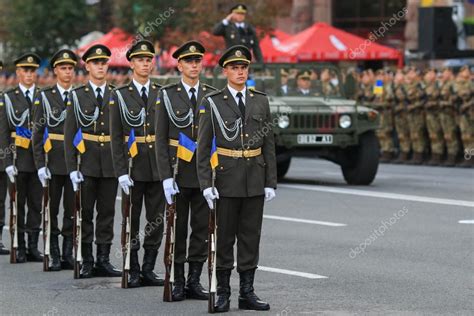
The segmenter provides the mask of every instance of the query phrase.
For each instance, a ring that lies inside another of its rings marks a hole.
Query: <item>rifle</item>
[[[123,215],[121,237],[123,264],[121,287],[123,288],[128,288],[128,279],[130,268],[131,237],[131,215],[132,203],[131,205],[132,188],[130,188],[129,195],[125,195],[122,206],[123,208]],[[129,165],[128,174],[130,178],[131,172],[133,165],[133,158],[129,157]],[[124,194],[121,195],[124,196]]]
[[[51,217],[50,210],[49,187],[49,180],[46,180],[46,186],[43,190],[43,201],[42,206],[43,224],[42,222],[43,228],[43,242],[44,246],[43,267],[43,271],[49,271],[50,247],[51,230],[50,215]],[[48,153],[45,153],[45,166],[47,169],[48,163]]]
[[[210,209],[209,213],[208,228],[208,266],[209,288],[208,313],[215,313],[215,299],[217,287],[216,270],[216,264],[217,254],[216,250],[217,240],[217,233],[216,210],[216,199],[213,202],[213,209]],[[212,187],[213,193],[215,190],[215,184],[216,172],[214,168],[212,171]]]
[[[17,259],[16,254],[18,247],[18,218],[17,199],[17,195],[16,176],[15,181],[11,183],[9,191],[10,199],[10,226],[9,224],[11,240],[10,255],[10,263],[17,263]],[[16,147],[13,153],[13,166],[15,167],[17,158]]]
[[[74,251],[74,279],[80,279],[80,271],[82,259],[82,215],[81,192],[81,184],[79,184],[79,189],[75,193],[75,203],[73,221],[73,229]],[[80,172],[81,158],[80,153],[77,157],[77,171]]]
[[[176,195],[174,195],[172,204],[167,204],[166,209],[166,219],[167,223],[166,230],[166,236],[164,257],[165,273],[164,288],[163,297],[163,301],[168,302],[172,302],[172,288],[174,281],[174,261],[175,241],[176,217]],[[176,182],[176,177],[178,173],[178,168],[179,158],[177,158],[174,166],[173,175],[173,187]]]

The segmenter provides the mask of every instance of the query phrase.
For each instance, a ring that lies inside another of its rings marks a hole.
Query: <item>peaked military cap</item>
[[[50,64],[52,68],[53,68],[60,64],[71,64],[75,66],[77,63],[78,58],[74,52],[68,49],[61,49],[55,53],[51,59]]]
[[[226,50],[219,60],[219,64],[221,67],[225,67],[228,63],[250,64],[252,56],[249,50],[246,46],[240,45],[235,45]]]
[[[238,4],[234,6],[233,6],[230,11],[233,13],[240,13],[245,14],[247,12],[247,8],[245,4]]]
[[[202,58],[205,52],[205,50],[204,46],[200,43],[196,41],[188,41],[182,45],[173,53],[172,57],[178,60],[183,59],[189,59]]]
[[[141,40],[143,41],[139,41],[128,50],[126,54],[126,58],[130,61],[133,57],[152,57],[152,59],[155,55],[155,51],[154,47],[152,43],[146,40]]]
[[[18,67],[35,67],[35,68],[39,67],[39,66],[41,59],[37,54],[33,53],[26,53],[18,57],[14,62],[15,66]]]
[[[111,55],[111,53],[110,49],[106,46],[101,44],[91,46],[89,49],[86,50],[82,57],[82,60],[87,63],[91,60],[100,59],[109,59]]]
[[[302,79],[306,79],[310,80],[311,78],[311,72],[308,70],[302,70],[300,71],[299,71],[296,77],[297,79],[301,78]]]

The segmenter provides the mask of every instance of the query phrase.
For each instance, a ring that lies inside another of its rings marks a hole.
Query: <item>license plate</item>
[[[317,134],[301,134],[297,135],[297,140],[298,144],[332,144],[333,142],[333,135]]]

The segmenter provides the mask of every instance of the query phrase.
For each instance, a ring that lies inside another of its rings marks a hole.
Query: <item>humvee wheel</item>
[[[379,147],[378,140],[373,130],[360,135],[359,141],[359,145],[351,148],[347,150],[348,159],[349,163],[345,165],[341,165],[341,167],[345,181],[351,185],[368,185],[372,183],[376,175],[379,162]]]
[[[280,161],[277,162],[277,179],[280,180],[284,178],[289,169],[291,161],[291,157],[289,157],[284,160]]]

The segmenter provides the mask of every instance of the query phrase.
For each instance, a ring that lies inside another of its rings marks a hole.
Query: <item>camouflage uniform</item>
[[[459,151],[460,145],[457,135],[457,126],[455,118],[456,116],[454,105],[454,86],[452,81],[447,81],[440,84],[440,108],[439,117],[444,138],[447,147],[447,151],[448,157],[443,165],[448,166],[453,166],[455,163],[456,157]]]
[[[474,149],[474,88],[473,83],[469,80],[464,80],[458,79],[455,85],[455,91],[457,95],[457,99],[459,107],[459,126],[461,134],[461,138],[465,153],[465,157],[471,156]],[[464,167],[474,166],[474,158],[471,157],[470,159],[464,159],[466,160],[460,165]]]
[[[409,154],[411,149],[410,132],[408,125],[408,115],[406,107],[406,103],[408,102],[407,95],[405,88],[403,84],[393,84],[393,91],[395,98],[394,121],[400,148],[400,153],[399,158],[394,162],[398,163],[407,162]]]
[[[375,109],[379,112],[380,118],[380,127],[377,131],[377,137],[378,137],[382,154],[381,161],[389,161],[393,158],[394,146],[392,135],[392,132],[394,128],[393,115],[393,109],[392,105],[393,99],[393,91],[391,85],[384,86],[383,94],[378,95],[374,93],[374,98],[373,105]]]
[[[444,152],[445,142],[444,143],[443,132],[440,117],[440,109],[439,104],[440,92],[439,87],[436,81],[430,83],[426,83],[425,92],[427,99],[425,104],[426,118],[426,124],[430,140],[431,152],[431,160],[427,163],[430,165],[439,165],[441,162],[441,158]]]
[[[425,150],[427,143],[425,135],[426,128],[423,105],[424,103],[424,92],[422,87],[419,82],[413,82],[405,85],[408,103],[407,110],[407,114],[409,131],[413,152],[413,157],[410,163],[415,164],[421,164],[423,159],[423,154]]]

